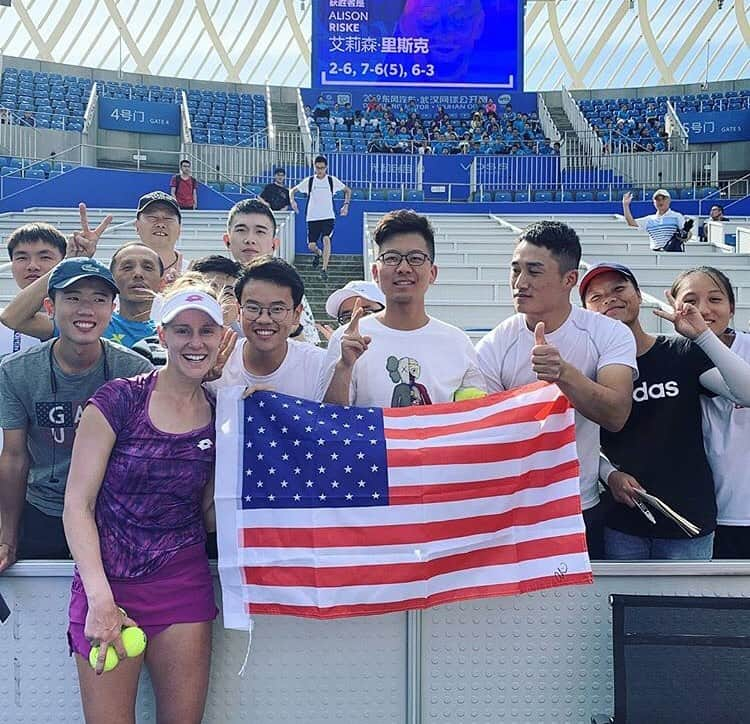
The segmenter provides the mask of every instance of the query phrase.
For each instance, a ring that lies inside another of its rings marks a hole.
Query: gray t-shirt
[[[0,425],[4,430],[26,429],[30,463],[26,500],[44,513],[55,516],[61,516],[75,430],[87,401],[107,379],[132,377],[152,369],[152,365],[139,354],[107,340],[103,340],[108,372],[105,378],[104,357],[82,375],[68,375],[53,361],[56,392],[52,388],[53,376],[50,369],[51,347],[55,340],[50,340],[40,345],[5,357],[0,365]]]

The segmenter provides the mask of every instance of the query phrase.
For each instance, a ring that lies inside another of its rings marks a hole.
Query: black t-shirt
[[[284,209],[290,204],[289,191],[287,188],[274,183],[270,183],[265,186],[260,195],[270,206],[272,210],[277,211]]]
[[[646,490],[658,497],[701,529],[701,534],[708,534],[715,528],[717,511],[712,474],[704,450],[699,395],[706,392],[699,382],[700,375],[715,366],[700,348],[685,338],[659,336],[651,349],[637,358],[639,377],[634,386],[632,411],[623,429],[615,434],[601,428],[601,446],[604,453],[617,468],[635,477]],[[618,503],[607,516],[606,523],[609,527],[631,535],[662,538],[685,538],[686,534],[673,522],[655,511],[656,525],[652,525],[639,510]]]

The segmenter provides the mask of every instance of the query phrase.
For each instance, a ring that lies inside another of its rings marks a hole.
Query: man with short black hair
[[[245,264],[260,256],[274,254],[280,241],[276,238],[277,226],[276,220],[269,207],[256,199],[243,199],[231,208],[228,215],[227,232],[224,236],[224,242],[232,257],[241,264]],[[319,344],[320,340],[311,308],[303,294],[301,321],[305,340],[312,344]]]
[[[17,228],[7,238],[7,248],[11,263],[11,273],[19,289],[24,289],[48,272],[66,256],[67,244],[65,237],[52,225],[45,223],[30,223]],[[12,329],[4,323],[0,325],[0,359],[6,355],[39,344],[39,338]]]
[[[135,225],[136,232],[143,243],[157,252],[162,261],[164,269],[164,279],[165,285],[171,283],[182,273],[184,261],[182,255],[176,248],[181,231],[181,223],[182,219],[179,205],[174,197],[161,191],[154,191],[143,195],[139,200]]]
[[[5,434],[0,463],[0,573],[18,558],[67,558],[69,554],[61,520],[64,494],[75,431],[84,405],[105,381],[119,377],[131,377],[151,369],[151,365],[138,354],[100,338],[109,323],[118,289],[109,269],[94,259],[80,257],[63,260],[50,275],[45,306],[59,332],[59,336],[33,348],[7,356],[0,365],[0,426]]]
[[[274,178],[273,182],[266,185],[257,198],[268,205],[274,211],[288,210],[290,206],[290,197],[289,190],[285,185],[285,171],[283,167],[279,167],[274,170]]]
[[[198,272],[207,279],[216,292],[224,314],[224,326],[230,328],[239,334],[241,330],[238,319],[238,311],[236,299],[234,293],[234,286],[242,271],[242,266],[239,262],[222,255],[211,255],[192,261],[188,267],[188,271]]]
[[[599,501],[598,474],[599,425],[615,432],[623,427],[630,411],[633,380],[637,373],[634,338],[621,323],[571,305],[570,294],[577,282],[581,251],[578,236],[571,227],[557,221],[542,221],[531,224],[522,231],[511,260],[510,284],[517,314],[503,321],[477,344],[480,368],[485,376],[489,392],[512,389],[541,380],[557,384],[576,410],[576,435],[580,469],[581,504],[586,525],[589,554],[596,559],[603,556],[603,510]]]
[[[485,389],[485,383],[477,364],[476,353],[467,335],[461,330],[429,316],[425,308],[425,294],[439,273],[435,260],[434,233],[428,219],[410,210],[398,210],[385,214],[372,234],[379,253],[372,267],[372,274],[385,298],[385,309],[365,317],[359,302],[354,308],[349,324],[336,330],[329,343],[326,365],[326,401],[342,405],[402,407],[452,401],[459,390],[468,388]]]
[[[183,159],[179,165],[179,174],[173,176],[170,182],[170,193],[182,210],[192,210],[197,209],[197,192],[198,182],[191,174],[191,164],[189,160]]]
[[[309,196],[306,212],[306,219],[308,230],[308,247],[313,256],[312,266],[317,269],[322,259],[321,276],[324,282],[328,277],[327,271],[331,255],[331,241],[335,224],[335,212],[333,204],[333,196],[343,189],[345,198],[339,214],[344,217],[348,214],[352,190],[337,178],[327,173],[327,158],[319,154],[314,161],[315,175],[307,177],[290,190],[290,205],[294,211],[298,213],[298,206],[294,198],[296,191]],[[322,238],[323,251],[318,248],[318,241]]]
[[[248,387],[260,387],[307,399],[321,400],[320,379],[326,353],[321,348],[289,338],[298,326],[302,309],[301,302],[304,292],[304,285],[296,270],[284,260],[268,256],[260,256],[245,266],[235,285],[235,296],[240,309],[240,319],[243,338],[239,339],[224,367],[221,378],[208,384],[214,391],[224,386],[241,385]]]

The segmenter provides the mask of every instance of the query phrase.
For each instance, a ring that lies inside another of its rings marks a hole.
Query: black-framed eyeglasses
[[[261,317],[264,310],[267,312],[271,320],[278,322],[284,321],[293,309],[283,304],[273,304],[269,306],[264,306],[253,303],[246,303],[241,306],[244,313],[250,321],[254,321]]]
[[[341,313],[337,316],[337,320],[340,325],[348,324],[351,321],[353,310],[349,310]],[[362,307],[363,316],[367,316],[374,313],[381,311],[385,308],[381,304],[377,308],[373,307]]]
[[[406,253],[402,253],[394,251],[388,251],[379,255],[376,260],[387,266],[398,267],[404,259],[410,267],[418,267],[423,265],[427,262],[433,262],[432,258],[426,253],[419,251],[411,251]]]

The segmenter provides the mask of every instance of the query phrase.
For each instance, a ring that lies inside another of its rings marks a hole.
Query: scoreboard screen
[[[313,0],[313,87],[346,87],[477,88],[522,91],[523,65],[523,0]]]

